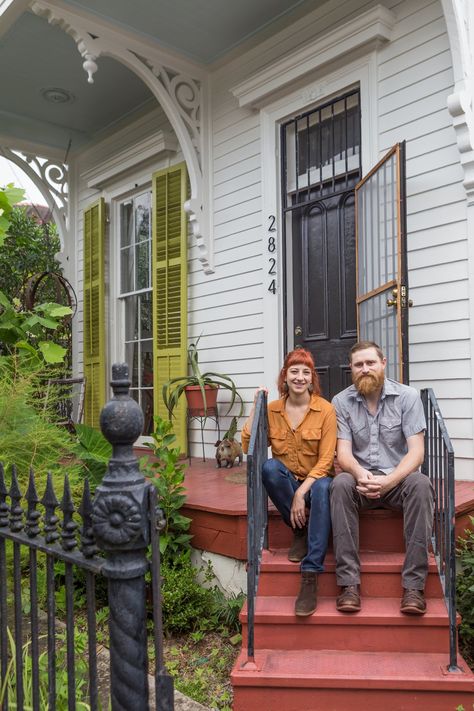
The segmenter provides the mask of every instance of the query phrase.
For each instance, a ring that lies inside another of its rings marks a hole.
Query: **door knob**
[[[294,332],[296,336],[298,336],[302,335],[302,327],[300,326],[296,326]]]
[[[392,307],[397,307],[397,302],[398,290],[396,287],[392,290],[392,294],[393,298],[392,299],[388,298],[386,302],[387,306]]]

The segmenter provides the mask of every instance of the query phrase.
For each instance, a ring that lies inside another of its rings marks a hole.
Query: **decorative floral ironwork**
[[[99,495],[95,501],[94,509],[92,514],[93,530],[98,540],[114,545],[121,545],[133,542],[137,539],[140,533],[142,524],[142,513],[135,499],[129,494],[122,492],[120,493],[110,493]]]

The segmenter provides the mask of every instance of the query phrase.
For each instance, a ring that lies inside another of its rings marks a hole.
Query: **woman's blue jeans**
[[[331,482],[331,477],[324,477],[316,480],[305,496],[305,501],[310,510],[307,522],[308,532],[308,552],[301,564],[301,571],[321,573],[324,569],[324,561],[327,549],[331,527],[329,491]],[[294,494],[301,483],[278,459],[271,458],[264,463],[262,471],[263,484],[271,500],[281,515],[286,524],[291,528],[290,515],[291,507]]]

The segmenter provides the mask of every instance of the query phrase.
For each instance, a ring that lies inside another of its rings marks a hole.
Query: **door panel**
[[[408,296],[406,256],[405,203],[405,143],[393,147],[365,178],[355,188],[356,202],[357,293],[359,339],[374,341],[380,345],[387,358],[387,377],[408,383]]]
[[[331,397],[349,384],[348,351],[356,339],[357,327],[355,300],[355,220],[353,192],[329,197],[293,213],[293,293],[295,328],[294,345],[306,348],[313,353],[325,396]]]

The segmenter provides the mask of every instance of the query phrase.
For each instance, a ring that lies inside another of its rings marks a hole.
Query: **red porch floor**
[[[197,548],[242,560],[246,560],[246,523],[247,519],[246,486],[246,466],[235,466],[230,469],[217,469],[213,460],[204,461],[193,459],[191,465],[187,464],[185,483],[188,498],[183,513],[192,519],[191,530],[193,536],[192,545]],[[469,515],[474,515],[474,481],[456,481],[456,534],[461,535],[470,522]],[[271,505],[269,514],[273,517],[279,517]]]

